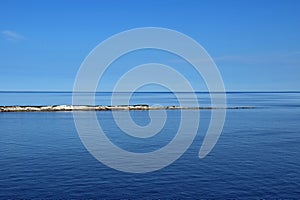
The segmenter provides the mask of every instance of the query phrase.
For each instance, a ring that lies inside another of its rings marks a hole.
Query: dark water
[[[9,198],[94,198],[121,199],[143,198],[147,199],[210,198],[267,198],[300,199],[300,93],[228,93],[228,105],[238,105],[258,106],[258,109],[240,110],[228,110],[226,121],[221,137],[211,153],[203,159],[198,159],[198,154],[210,117],[210,110],[201,111],[200,129],[193,143],[183,156],[169,166],[158,171],[142,174],[133,174],[116,171],[102,164],[90,155],[81,142],[75,128],[72,113],[67,112],[43,113],[0,113],[0,198],[4,199]],[[113,120],[111,112],[97,112],[100,123],[110,139],[122,148],[138,152],[151,151],[166,144],[171,140],[180,120],[180,111],[168,110],[168,119],[164,131],[165,137],[156,136],[150,143],[134,140],[128,137],[119,138],[119,130]],[[0,104],[4,105],[71,104],[70,93],[0,93]],[[133,103],[162,104],[178,103],[170,93],[141,93],[133,97]],[[142,125],[149,123],[148,111],[132,111],[132,115],[136,122]],[[109,104],[109,94],[97,94],[99,104]],[[197,94],[203,104],[209,105],[208,94]]]

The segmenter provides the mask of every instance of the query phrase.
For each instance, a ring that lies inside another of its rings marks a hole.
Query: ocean
[[[7,199],[71,199],[167,199],[212,199],[221,198],[258,199],[262,198],[273,199],[300,199],[300,92],[232,92],[227,94],[227,106],[254,106],[254,109],[229,109],[221,136],[212,151],[203,159],[198,158],[198,154],[211,117],[211,110],[200,110],[200,120],[198,132],[192,144],[182,156],[170,165],[162,169],[147,173],[128,173],[115,170],[103,164],[94,158],[86,149],[82,143],[75,127],[72,112],[44,112],[0,113],[0,199]],[[158,134],[153,137],[145,139],[129,137],[121,132],[115,122],[111,111],[103,111],[97,112],[98,120],[106,134],[113,143],[125,150],[137,153],[154,151],[166,145],[171,141],[179,126],[181,110],[166,110],[167,119],[164,129]],[[68,105],[72,103],[72,92],[0,92],[0,105]],[[129,104],[168,105],[178,105],[178,101],[172,93],[162,92],[158,93],[134,93]],[[130,111],[132,117],[137,124],[144,126],[150,122],[148,111]],[[111,105],[110,98],[112,93],[96,93],[96,104],[103,105]],[[197,93],[200,106],[210,106],[209,93]],[[183,100],[190,102],[188,92]],[[122,98],[127,94],[120,93],[118,98]]]

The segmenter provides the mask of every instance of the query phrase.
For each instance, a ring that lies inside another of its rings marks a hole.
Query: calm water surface
[[[103,165],[90,155],[81,142],[75,128],[72,113],[67,112],[39,113],[0,113],[0,198],[102,198],[112,199],[125,198],[167,199],[190,198],[269,198],[300,199],[300,93],[228,93],[228,105],[238,106],[242,105],[257,106],[257,109],[241,110],[228,110],[226,122],[221,137],[211,153],[203,159],[198,159],[198,154],[210,117],[210,111],[206,110],[201,111],[200,127],[194,142],[181,158],[169,166],[161,170],[144,174],[132,174],[120,172]],[[117,145],[129,151],[137,152],[152,151],[163,146],[172,140],[177,130],[180,119],[180,111],[169,110],[167,123],[162,132],[149,140],[138,140],[121,134],[113,119],[111,112],[97,112],[98,118],[108,137]],[[0,93],[0,105],[26,105],[71,104],[71,93]],[[179,103],[171,93],[139,93],[134,95],[131,102],[136,105],[140,103],[151,104],[159,103],[163,105]],[[149,122],[148,111],[132,111],[132,117],[139,125],[145,125]],[[105,105],[109,105],[110,93],[97,94],[96,103]],[[209,105],[209,95],[204,93],[198,93],[200,105]],[[187,94],[186,101],[190,100]]]

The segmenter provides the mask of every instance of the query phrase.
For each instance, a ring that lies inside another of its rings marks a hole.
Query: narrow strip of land
[[[47,112],[68,111],[100,111],[121,110],[200,110],[221,109],[252,109],[256,107],[250,106],[244,106],[224,107],[192,107],[170,106],[162,106],[160,107],[144,105],[128,105],[122,106],[124,105],[118,106],[88,106],[80,105],[76,106],[72,105],[55,105],[51,106],[0,106],[0,112]]]

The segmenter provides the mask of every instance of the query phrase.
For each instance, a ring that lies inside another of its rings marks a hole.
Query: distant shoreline
[[[256,107],[252,106],[243,106],[223,107],[191,107],[169,106],[161,106],[161,107],[145,105],[131,105],[109,106],[103,106],[99,105],[95,106],[89,106],[81,105],[77,106],[69,105],[55,105],[51,106],[0,106],[0,112],[48,112],[69,111],[102,111],[123,110],[202,110],[223,109],[253,109]]]

